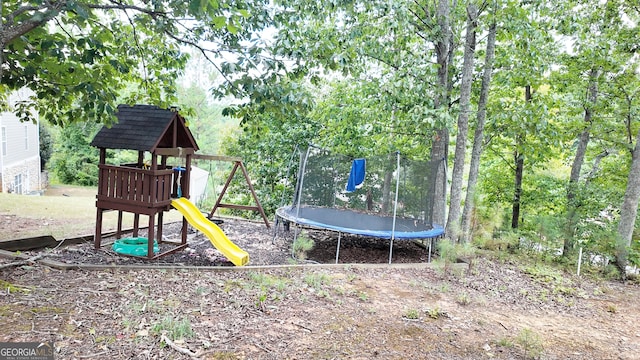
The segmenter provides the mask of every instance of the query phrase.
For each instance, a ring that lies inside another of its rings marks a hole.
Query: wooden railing
[[[117,204],[154,208],[160,207],[169,206],[171,202],[172,181],[173,177],[173,170],[169,169],[159,170],[148,170],[134,167],[106,165],[99,165],[99,184],[97,200]]]

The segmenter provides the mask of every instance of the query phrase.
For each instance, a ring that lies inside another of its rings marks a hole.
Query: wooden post
[[[183,197],[190,198],[190,193],[191,161],[191,155],[187,153],[185,161],[185,168],[183,185],[182,189]]]
[[[116,239],[120,239],[121,237],[122,228],[123,212],[124,211],[120,210],[118,211],[117,226],[116,235]],[[137,228],[137,223],[134,222],[134,236],[137,236],[138,226]]]
[[[101,244],[102,222],[103,218],[103,210],[97,207],[96,224],[94,238],[94,247],[97,251],[100,248]]]
[[[144,152],[142,151],[138,151],[138,155],[137,166],[141,168],[143,168],[144,162]]]
[[[154,245],[154,240],[155,232],[154,234],[155,226],[155,214],[151,214],[149,215],[148,236],[148,253],[147,255],[148,259],[153,259],[154,255],[155,255],[153,251]]]
[[[139,222],[140,214],[138,213],[134,213],[133,233],[133,237],[138,237],[139,229]],[[118,222],[120,225],[122,216],[122,211],[119,211],[119,218]],[[119,228],[118,233],[119,234],[120,226],[119,224]],[[117,238],[119,238],[119,235],[118,236]]]
[[[162,242],[163,222],[163,216],[164,212],[163,211],[159,211],[158,213],[157,234],[158,243],[160,243]]]
[[[97,251],[101,245],[101,240],[103,215],[103,211],[100,207],[96,206],[96,224],[94,238],[94,247]],[[106,161],[106,148],[99,148],[99,165],[104,165]],[[99,175],[98,184],[104,184],[108,179],[103,179],[103,173],[99,168]],[[100,194],[100,186],[98,189],[98,194]]]

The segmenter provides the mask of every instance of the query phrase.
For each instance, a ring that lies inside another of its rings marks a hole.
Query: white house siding
[[[21,189],[21,193],[26,193],[41,189],[40,178],[39,133],[38,125],[31,122],[21,122],[12,112],[4,112],[0,114],[0,137],[3,131],[6,135],[5,139],[0,138],[0,141],[6,140],[6,146],[0,143],[0,191],[5,192],[15,192],[18,184],[16,184],[16,177],[20,177],[22,184]],[[21,90],[9,96],[9,104],[13,105],[18,101],[27,99],[29,95],[27,91]]]

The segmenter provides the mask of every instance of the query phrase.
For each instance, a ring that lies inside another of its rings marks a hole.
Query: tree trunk
[[[489,30],[481,89],[478,102],[477,123],[475,128],[473,145],[470,162],[470,166],[467,191],[461,221],[461,227],[462,241],[467,243],[470,239],[471,233],[471,215],[474,208],[474,203],[475,193],[479,171],[480,156],[482,152],[485,121],[486,119],[486,108],[493,69],[493,63],[495,52],[496,31],[497,26],[494,20]]]
[[[438,82],[436,88],[436,95],[434,101],[434,108],[444,111],[448,111],[448,74],[451,43],[452,39],[450,25],[450,9],[448,0],[439,0],[438,3],[436,13],[437,20],[440,31],[439,37],[435,45],[436,55],[436,59],[438,66],[437,72]],[[444,125],[443,128],[436,130],[433,139],[432,147],[430,156],[432,161],[442,161],[443,166],[439,166],[435,176],[436,184],[446,184],[447,177],[446,170],[446,164],[448,153],[449,133],[447,128]],[[435,186],[435,190],[432,216],[433,224],[444,225],[446,218],[446,186]]]
[[[512,208],[512,218],[511,227],[516,230],[519,226],[522,186],[524,162],[524,155],[521,151],[523,140],[523,135],[516,135],[516,142],[514,154],[515,168],[514,193]],[[525,102],[528,103],[532,100],[531,86],[527,85],[525,88]]]
[[[439,163],[435,169],[435,173],[433,177],[435,183],[433,187],[434,191],[432,215],[432,223],[442,226],[445,224],[446,214],[446,197],[447,167],[448,145],[449,133],[447,128],[436,130],[430,154],[432,161]]]
[[[585,127],[579,137],[576,151],[576,155],[572,164],[567,194],[567,218],[565,228],[565,237],[563,245],[563,256],[569,256],[575,247],[575,242],[574,235],[578,220],[577,211],[580,205],[576,198],[576,193],[580,178],[581,169],[585,158],[586,152],[590,138],[590,132],[592,125],[592,109],[596,102],[598,90],[597,84],[598,70],[592,69],[589,75],[589,81],[587,105],[585,106],[584,119]]]
[[[514,153],[515,169],[514,194],[512,206],[512,216],[511,227],[516,230],[519,226],[520,215],[520,211],[522,188],[523,171],[524,163],[524,155],[520,153],[518,149],[516,149]],[[522,142],[520,138],[518,138],[516,147],[518,147]]]
[[[629,172],[627,185],[621,210],[620,220],[617,231],[618,235],[615,254],[616,258],[615,261],[618,268],[621,272],[624,278],[626,278],[626,268],[628,261],[629,248],[631,245],[632,237],[638,210],[638,206],[640,201],[640,131],[638,131],[636,138],[636,144],[632,153],[632,161],[631,168]]]
[[[458,241],[460,233],[460,226],[459,222],[461,209],[462,189],[463,178],[468,132],[468,122],[470,109],[471,93],[471,88],[473,81],[473,76],[476,40],[476,34],[478,11],[475,5],[471,3],[467,5],[467,20],[463,67],[460,91],[460,112],[458,117],[454,164],[452,172],[452,180],[451,184],[449,213],[446,228],[446,236],[453,241]]]

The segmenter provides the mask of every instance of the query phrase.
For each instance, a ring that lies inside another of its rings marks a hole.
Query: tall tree
[[[466,242],[470,241],[472,213],[475,206],[474,201],[476,194],[476,187],[478,178],[480,162],[480,157],[482,153],[484,138],[484,130],[486,118],[486,109],[493,70],[493,64],[495,52],[495,46],[497,25],[494,12],[492,15],[492,21],[488,32],[482,81],[478,105],[472,150],[471,154],[470,165],[466,196],[461,221],[462,242]]]
[[[437,69],[437,82],[435,86],[436,92],[434,102],[434,108],[438,111],[447,115],[451,96],[449,91],[450,81],[449,66],[452,59],[452,53],[454,49],[454,40],[451,27],[451,17],[452,7],[449,0],[438,0],[435,16],[438,27],[438,32],[435,42],[435,46]],[[432,223],[446,225],[446,195],[447,169],[449,138],[449,131],[447,127],[443,126],[435,131],[434,137],[432,141],[431,160],[435,162],[440,161],[442,165],[437,167],[437,175],[435,179],[435,187],[434,202],[432,214]]]
[[[614,117],[620,93],[611,80],[619,77],[625,67],[633,63],[633,54],[627,50],[629,23],[622,20],[625,9],[619,2],[612,1],[584,6],[580,1],[567,1],[567,12],[573,16],[560,20],[557,26],[558,32],[564,36],[567,50],[560,58],[558,70],[553,74],[553,80],[557,85],[557,89],[564,94],[567,106],[560,111],[567,125],[573,157],[566,193],[566,219],[564,232],[563,255],[568,256],[573,254],[577,238],[584,235],[577,233],[580,222],[588,217],[595,218],[605,205],[595,206],[594,196],[590,195],[590,183],[597,174],[597,166],[605,156],[609,156],[618,145],[620,133],[616,128]],[[583,170],[585,163],[591,160],[595,163],[588,172]],[[632,135],[628,134],[627,143],[632,143]],[[574,21],[581,17],[584,21]]]
[[[632,152],[632,161],[623,202],[620,209],[620,219],[617,230],[618,234],[618,239],[616,244],[615,257],[616,264],[622,275],[626,278],[626,268],[628,263],[629,249],[631,245],[632,238],[638,212],[638,208],[640,201],[640,129],[635,137],[636,144]]]
[[[461,210],[462,189],[463,177],[467,147],[468,127],[469,117],[471,110],[471,89],[473,80],[473,76],[476,42],[476,32],[479,10],[475,4],[469,3],[467,6],[467,18],[466,33],[464,49],[464,59],[462,69],[462,77],[460,87],[460,97],[459,101],[460,111],[458,115],[456,143],[455,148],[454,167],[453,165],[450,198],[450,203],[446,229],[446,236],[452,240],[457,241],[460,235],[460,226],[459,222]]]
[[[620,218],[617,229],[617,239],[615,249],[615,262],[623,277],[626,278],[626,268],[629,261],[629,251],[631,247],[636,222],[638,213],[638,208],[640,201],[640,130],[637,125],[638,108],[640,99],[640,82],[638,82],[638,74],[634,67],[619,75],[616,82],[618,91],[623,97],[623,103],[622,112],[625,118],[625,126],[627,135],[629,150],[631,154],[631,162],[627,179],[626,187],[622,204],[620,208]],[[633,134],[634,128],[636,133],[635,138],[635,146],[633,143]]]
[[[597,68],[592,68],[589,73],[589,78],[587,92],[588,94],[584,109],[584,127],[578,138],[575,156],[571,166],[571,170],[567,192],[567,209],[566,236],[563,245],[563,255],[567,256],[572,253],[574,246],[574,232],[578,222],[577,211],[579,206],[577,194],[581,171],[586,155],[588,146],[590,141],[594,107],[597,100],[598,91],[597,80],[599,76],[599,72]]]
[[[518,229],[520,218],[522,191],[522,186],[524,171],[525,147],[525,135],[522,131],[515,134],[515,143],[513,152],[514,170],[514,184],[512,205],[511,228]],[[525,108],[531,108],[532,98],[531,85],[525,85],[524,89],[525,94],[524,98]]]
[[[507,165],[512,173],[511,189],[502,189],[502,192],[511,194],[511,227],[516,228],[520,226],[523,189],[526,166],[533,166],[550,155],[550,150],[558,141],[557,137],[546,135],[555,133],[555,126],[548,112],[553,105],[548,83],[547,74],[558,46],[548,29],[554,18],[554,5],[541,1],[529,1],[524,3],[507,1],[508,6],[503,7],[497,36],[495,84],[498,85],[492,103],[495,121],[491,123],[492,140],[491,147],[492,152],[498,155],[501,162]]]

